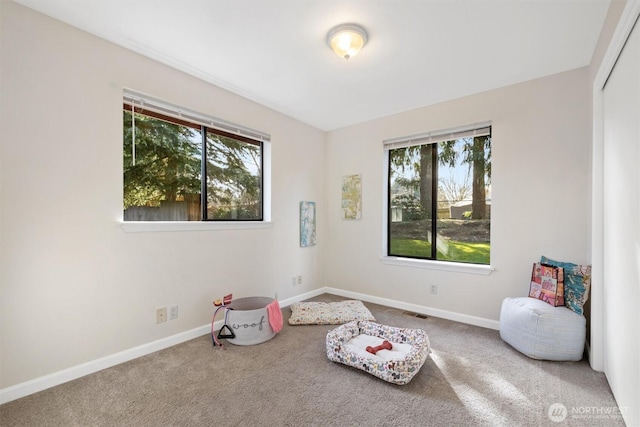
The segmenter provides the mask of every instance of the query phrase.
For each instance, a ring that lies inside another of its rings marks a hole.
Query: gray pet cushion
[[[582,359],[585,345],[586,329],[586,318],[563,306],[554,307],[541,300],[525,297],[519,298],[507,298],[503,301],[500,316],[500,335],[503,340],[522,353],[532,358],[537,359],[557,361],[577,361]]]

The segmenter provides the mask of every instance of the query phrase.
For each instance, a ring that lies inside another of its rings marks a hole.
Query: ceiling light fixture
[[[326,41],[337,55],[347,60],[356,55],[362,48],[366,44],[368,39],[367,34],[363,28],[355,24],[342,24],[332,29],[329,33]]]

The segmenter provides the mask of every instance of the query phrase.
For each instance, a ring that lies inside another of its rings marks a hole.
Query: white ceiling
[[[330,130],[388,115],[588,65],[592,55],[611,0],[14,0],[24,5],[103,38],[172,66],[323,130]],[[349,22],[359,23],[368,31],[369,41],[359,55],[347,61],[336,56],[326,44],[326,35],[333,26]]]

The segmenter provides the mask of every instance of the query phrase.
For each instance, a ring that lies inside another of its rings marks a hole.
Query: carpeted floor
[[[226,345],[225,349],[214,348],[208,335],[182,344],[0,406],[0,426],[212,426],[223,425],[256,426],[523,426],[567,425],[580,426],[624,426],[621,416],[615,414],[617,407],[604,375],[590,369],[587,361],[559,363],[532,360],[522,355],[503,342],[496,331],[431,317],[424,319],[407,315],[396,309],[365,303],[380,323],[400,327],[423,328],[430,337],[433,353],[410,383],[403,386],[390,384],[356,369],[331,362],[326,357],[325,334],[336,326],[289,326],[286,322],[290,315],[289,308],[283,308],[284,328],[273,340],[254,346]],[[557,408],[564,408],[566,416],[559,424],[550,419],[559,414]],[[318,301],[334,301],[343,299],[330,295],[323,295],[312,299]]]

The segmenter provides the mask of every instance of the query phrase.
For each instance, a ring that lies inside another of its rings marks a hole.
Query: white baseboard
[[[594,356],[592,352],[590,342],[586,341],[585,345],[585,349],[587,357],[587,359],[591,368],[596,371],[600,372],[604,372],[603,370],[597,369],[594,367],[594,363],[593,358]]]
[[[37,378],[29,381],[17,384],[0,390],[0,405],[26,396],[79,378],[102,370],[155,352],[190,340],[201,336],[210,333],[211,324],[209,324],[136,347],[91,361]]]
[[[18,384],[0,390],[0,405],[88,375],[102,370],[164,349],[202,336],[211,332],[211,323],[168,337],[110,355]],[[305,300],[326,293],[353,299],[358,299],[364,301],[450,320],[498,330],[500,322],[491,320],[399,301],[328,287],[324,287],[279,301],[280,307],[287,307],[293,303]],[[222,327],[222,319],[214,322],[214,329],[216,330]]]
[[[324,287],[323,292],[348,298],[357,299],[385,306],[413,312],[430,316],[437,317],[458,322],[492,329],[499,330],[499,321],[482,318],[444,310],[437,309],[410,303],[358,293],[329,287]]]
[[[282,307],[289,307],[292,303],[301,301],[326,293],[328,288],[323,287],[323,288],[316,289],[293,297],[282,300],[279,300],[279,305]]]

